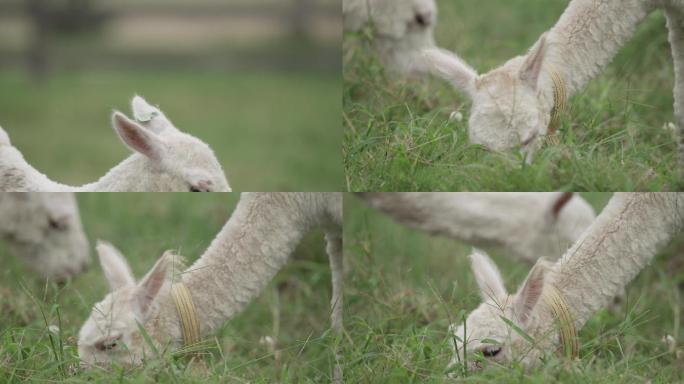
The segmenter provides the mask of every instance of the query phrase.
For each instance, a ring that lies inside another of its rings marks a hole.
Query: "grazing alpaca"
[[[538,40],[527,55],[513,58],[500,67],[481,75],[452,53],[439,49],[427,49],[424,54],[432,73],[449,81],[472,100],[469,127],[470,141],[496,151],[502,151],[520,148],[530,162],[535,150],[539,148],[545,136],[552,133],[557,127],[559,114],[564,110],[568,97],[580,90],[607,66],[619,50],[633,35],[638,24],[658,6],[664,5],[669,27],[675,70],[675,110],[679,123],[680,160],[684,160],[684,69],[684,3],[680,0],[626,0],[616,1],[594,0],[572,0],[555,26]]]
[[[494,248],[507,255],[533,263],[542,256],[551,259],[558,259],[568,247],[574,243],[595,218],[594,209],[581,197],[566,193],[361,193],[357,195],[374,207],[389,215],[398,221],[411,227],[434,234],[444,235],[479,247]]]
[[[427,68],[421,67],[420,53],[423,49],[435,46],[433,33],[437,17],[437,8],[434,0],[343,0],[344,30],[354,32],[358,31],[371,22],[376,32],[373,42],[373,48],[387,69],[392,72],[404,75],[412,75],[425,72]]]
[[[220,164],[209,146],[198,139],[177,129],[158,108],[152,106],[137,95],[132,101],[132,108],[136,121],[131,120],[119,112],[114,112],[112,118],[113,126],[121,139],[134,153],[95,182],[78,187],[74,187],[54,182],[27,163],[21,153],[12,145],[6,133],[0,127],[0,191],[10,191],[23,192],[27,191],[48,192],[81,191],[92,192],[161,191],[191,191],[196,192],[231,191]]]
[[[79,355],[84,365],[115,362],[127,365],[140,363],[145,352],[150,353],[149,345],[145,342],[136,321],[142,324],[157,347],[168,346],[173,350],[181,348],[185,336],[174,301],[176,297],[172,293],[172,288],[182,282],[188,289],[194,303],[199,324],[198,336],[207,335],[239,312],[256,297],[284,264],[304,235],[315,229],[324,230],[333,274],[332,325],[340,333],[342,326],[341,308],[342,238],[342,198],[340,193],[244,193],[231,217],[203,255],[189,268],[182,272],[179,268],[179,257],[167,252],[159,259],[151,270],[140,282],[136,282],[124,258],[110,245],[101,242],[97,248],[102,268],[112,291],[96,306],[80,331],[78,345]]]
[[[450,364],[456,364],[464,359],[462,340],[466,340],[466,354],[482,354],[485,360],[507,365],[517,360],[526,367],[532,367],[542,362],[541,358],[555,351],[559,345],[561,335],[565,336],[565,347],[573,342],[567,337],[569,329],[580,329],[595,312],[604,307],[620,292],[672,237],[681,231],[684,225],[684,193],[621,193],[615,195],[600,215],[558,262],[552,263],[542,260],[533,267],[519,290],[514,294],[509,294],[494,263],[483,253],[476,251],[472,256],[473,270],[481,292],[483,303],[466,317],[466,332],[463,325],[451,324],[450,331],[455,337],[455,355]],[[503,316],[514,323],[536,342],[531,343],[502,319]],[[564,302],[565,311],[560,311],[546,299],[557,292],[556,302]],[[568,325],[561,333],[555,324],[562,318],[558,313],[567,315]],[[481,368],[483,363],[470,357],[470,368]]]
[[[56,281],[60,281],[78,274],[88,267],[90,261],[88,242],[82,228],[79,212],[74,195],[69,193],[0,193],[0,237],[5,240],[11,251],[32,269],[43,276]]]

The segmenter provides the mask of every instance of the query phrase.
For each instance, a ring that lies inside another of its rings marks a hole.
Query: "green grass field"
[[[327,381],[333,356],[331,350],[335,339],[328,333],[329,321],[330,275],[322,233],[311,233],[298,248],[291,261],[257,300],[216,334],[219,347],[208,361],[211,368],[207,376],[198,377],[182,370],[182,364],[163,360],[150,362],[142,368],[124,374],[123,370],[79,372],[76,345],[79,328],[88,316],[93,304],[103,298],[109,289],[94,255],[92,269],[61,287],[43,282],[7,253],[6,248],[0,243],[0,259],[3,266],[0,277],[0,383],[71,381],[76,382],[180,382],[220,382]],[[178,250],[191,262],[200,256],[229,217],[238,199],[238,194],[79,194],[78,198],[84,226],[93,247],[97,238],[111,241],[127,256],[135,275],[141,277],[167,248]],[[53,349],[43,313],[49,325],[61,325],[61,334],[54,336],[64,347]],[[259,340],[269,335],[276,340],[277,356]]]
[[[135,93],[140,94],[153,104],[158,104],[178,128],[202,139],[213,148],[226,173],[233,191],[334,191],[343,189],[343,168],[339,154],[342,133],[339,127],[340,106],[339,99],[341,86],[339,77],[332,74],[279,73],[259,72],[235,73],[142,70],[125,72],[58,72],[43,86],[36,86],[19,72],[0,72],[0,124],[8,133],[14,145],[20,149],[29,163],[56,181],[77,185],[94,181],[127,156],[128,152],[111,127],[110,112],[116,108],[130,115],[130,100]]]
[[[533,165],[527,167],[517,155],[492,153],[468,144],[467,127],[469,100],[439,80],[403,83],[393,80],[368,53],[369,38],[365,35],[349,34],[345,36],[344,51],[343,122],[345,129],[343,152],[347,189],[355,191],[439,191],[496,191],[559,190],[582,191],[680,190],[682,184],[677,177],[676,148],[673,134],[662,127],[673,120],[673,70],[664,17],[657,11],[639,27],[636,35],[620,52],[611,65],[584,90],[571,99],[570,112],[564,119],[560,131],[561,144],[545,148],[537,154]],[[459,1],[437,0],[440,12],[436,32],[436,43],[457,53],[483,74],[515,56],[525,53],[544,31],[553,26],[567,5],[567,0],[513,0]],[[463,122],[448,122],[449,115],[454,109],[464,112]]]
[[[206,359],[209,369],[206,375],[195,375],[185,369],[182,361],[150,359],[144,366],[131,371],[78,371],[76,345],[78,331],[94,303],[102,299],[108,288],[98,265],[61,287],[41,281],[0,247],[0,259],[5,266],[0,277],[0,382],[148,382],[152,380],[159,382],[329,382],[337,341],[329,329],[330,274],[321,233],[307,236],[286,266],[258,299],[216,333],[216,347]],[[450,319],[479,305],[479,295],[467,261],[468,246],[448,239],[431,237],[396,224],[349,194],[345,198],[345,334],[342,343],[346,383],[446,383],[445,369],[452,353],[448,343],[447,328]],[[464,382],[616,382],[641,382],[666,383],[683,381],[684,359],[669,352],[660,339],[669,333],[682,343],[681,314],[683,303],[677,285],[684,282],[682,271],[672,267],[677,247],[670,247],[629,286],[626,304],[617,312],[600,311],[580,332],[582,360],[568,371],[553,362],[534,372],[525,373],[515,368],[494,367],[463,378]],[[89,238],[110,240],[127,255],[136,276],[142,276],[165,249],[176,249],[191,262],[201,254],[229,216],[237,200],[237,194],[79,194],[80,207]],[[509,289],[513,289],[524,277],[531,266],[493,255],[502,270]],[[600,210],[610,195],[587,194],[589,201]],[[60,325],[61,333],[52,336],[56,346],[52,346],[47,325]],[[260,341],[268,335],[276,340],[274,349]]]
[[[350,196],[345,201],[345,256],[351,273],[347,273],[346,306],[346,327],[350,337],[347,354],[350,364],[346,371],[349,382],[374,383],[420,383],[447,382],[444,373],[452,354],[447,333],[449,318],[458,318],[460,311],[471,312],[481,301],[467,258],[470,247],[452,240],[429,236],[397,224],[382,214],[369,209],[361,202]],[[572,383],[596,383],[633,382],[671,383],[684,381],[684,358],[668,352],[660,338],[670,333],[681,343],[683,336],[680,314],[684,305],[678,285],[683,283],[684,274],[672,266],[681,255],[672,247],[663,252],[628,288],[626,302],[617,312],[601,311],[579,332],[581,360],[570,369],[566,369],[557,361],[552,361],[537,370],[526,373],[517,368],[492,366],[480,373],[471,373],[459,381],[471,383],[510,383],[514,382],[537,383],[563,382]],[[509,291],[517,287],[530,269],[530,265],[510,260],[503,255],[492,255],[501,269]],[[586,194],[585,198],[599,211],[607,201],[609,194]]]

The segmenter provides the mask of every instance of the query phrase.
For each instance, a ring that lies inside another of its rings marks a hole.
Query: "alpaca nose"
[[[415,22],[419,25],[425,27],[430,25],[431,24],[432,14],[431,12],[417,12],[415,15]]]

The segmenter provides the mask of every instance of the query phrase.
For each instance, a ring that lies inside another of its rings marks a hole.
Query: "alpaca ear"
[[[478,249],[473,248],[473,252],[470,256],[473,271],[480,290],[481,296],[483,301],[503,297],[507,295],[503,280],[498,269],[492,260],[488,257],[486,253]]]
[[[156,133],[160,133],[168,129],[175,130],[175,128],[159,108],[148,103],[143,97],[136,95],[131,102],[131,106],[133,114],[133,118],[144,127],[149,129]]]
[[[475,94],[475,81],[478,75],[477,72],[456,55],[446,50],[438,48],[430,48],[423,51],[422,55],[429,72],[436,76],[448,81],[457,89],[463,92],[472,99]]]
[[[134,277],[127,262],[122,254],[114,246],[107,242],[98,240],[96,247],[102,269],[112,291],[118,290],[118,289],[128,285],[134,285],[135,283]]]
[[[147,122],[157,117],[161,114],[160,110],[147,102],[145,99],[138,95],[135,95],[131,102],[131,107],[133,114],[135,120],[142,123]]]
[[[547,270],[548,262],[541,257],[531,270],[523,284],[517,292],[513,305],[514,311],[518,317],[523,322],[525,322],[538,302],[543,289],[546,270]]]
[[[128,118],[122,113],[115,111],[112,116],[113,126],[119,136],[126,145],[133,150],[144,155],[153,160],[160,160],[164,149],[164,145],[160,137],[152,131],[145,128]]]
[[[544,34],[539,41],[528,54],[527,57],[520,70],[519,76],[522,81],[533,89],[538,89],[538,82],[547,49],[546,34]]]
[[[141,280],[136,289],[134,300],[134,309],[136,314],[140,320],[144,320],[149,310],[152,303],[162,287],[167,280],[173,274],[174,259],[175,255],[171,252],[167,251],[163,255],[155,264],[145,277]]]

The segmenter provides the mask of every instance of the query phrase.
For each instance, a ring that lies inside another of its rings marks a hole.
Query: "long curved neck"
[[[9,192],[22,192],[31,191],[54,192],[61,192],[74,191],[73,187],[57,183],[53,181],[30,165],[24,158],[20,151],[10,145],[0,144],[0,191]]]
[[[582,89],[589,81],[600,73],[612,60],[620,49],[633,35],[638,24],[652,11],[655,6],[654,0],[621,0],[617,1],[593,0],[573,0],[563,14],[558,22],[548,33],[549,50],[545,60],[545,66],[551,66],[554,71],[558,72],[565,81],[570,95]]]
[[[314,228],[326,224],[327,214],[325,208],[316,204],[303,194],[289,193],[244,193],[233,214],[201,258],[182,274],[182,278],[192,294],[199,318],[202,334],[207,334],[237,313],[256,297],[271,280],[289,258],[304,235]]]
[[[94,192],[101,191],[116,192],[135,191],[156,190],[152,184],[155,179],[148,176],[158,173],[150,161],[140,154],[133,154],[113,168],[97,181],[78,187],[57,183],[40,172],[26,161],[20,151],[11,146],[4,145],[0,147],[0,191],[11,191],[24,192],[28,191],[49,192]]]
[[[672,193],[630,193],[615,195],[601,214],[582,236],[551,269],[546,282],[555,285],[565,297],[574,316],[577,329],[581,328],[584,324],[595,312],[604,307],[639,273],[674,235],[681,231],[684,225],[684,194]]]

